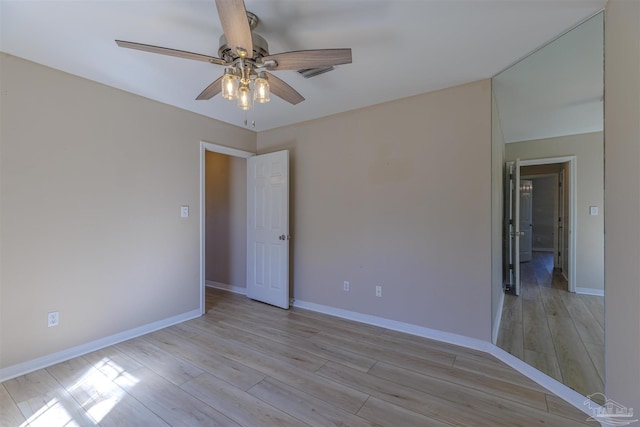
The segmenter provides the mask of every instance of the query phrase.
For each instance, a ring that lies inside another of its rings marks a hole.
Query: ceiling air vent
[[[331,67],[316,68],[304,69],[298,70],[298,74],[299,73],[305,78],[311,78],[325,73],[334,70],[334,66],[329,66]]]

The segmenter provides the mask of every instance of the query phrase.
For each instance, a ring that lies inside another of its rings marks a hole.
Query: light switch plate
[[[181,206],[181,216],[182,218],[186,218],[189,217],[189,206],[185,205]]]
[[[597,216],[599,214],[599,210],[597,206],[590,206],[589,208],[589,212],[591,216]]]

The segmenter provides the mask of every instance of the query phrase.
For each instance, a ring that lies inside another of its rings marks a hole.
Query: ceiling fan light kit
[[[224,99],[231,100],[237,100],[238,107],[242,110],[248,110],[252,108],[253,102],[262,103],[266,103],[270,101],[270,87],[267,74],[263,71],[256,71],[256,67],[248,67],[243,64],[241,59],[240,65],[235,68],[231,67],[225,68],[221,83],[221,94]]]
[[[293,51],[270,55],[266,39],[252,32],[260,22],[256,15],[246,10],[243,0],[216,0],[216,5],[224,33],[220,38],[218,54],[220,58],[168,48],[117,40],[117,46],[160,54],[207,62],[225,67],[223,75],[212,83],[198,96],[195,100],[208,100],[220,93],[224,99],[236,101],[239,109],[246,111],[252,109],[254,103],[269,103],[271,93],[294,105],[304,100],[303,96],[285,82],[267,71],[300,70],[316,75],[332,70],[334,66],[352,63],[351,48],[335,49],[324,49]],[[322,70],[314,74],[312,70]]]

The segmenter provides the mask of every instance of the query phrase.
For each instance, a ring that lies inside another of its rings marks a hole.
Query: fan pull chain
[[[252,109],[252,115],[253,115],[251,123],[251,127],[254,128],[255,128],[255,109]]]

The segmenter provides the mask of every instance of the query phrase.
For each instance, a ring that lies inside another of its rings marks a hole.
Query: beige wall
[[[0,53],[1,134],[0,147],[0,251],[0,367],[6,367],[194,310],[199,309],[199,143],[201,139],[255,152],[255,134],[251,132]],[[60,326],[47,329],[47,312],[55,310],[60,312]],[[180,218],[180,205],[190,205],[191,217]]]
[[[604,285],[604,169],[603,136],[602,132],[591,133],[506,144],[505,154],[507,162],[518,158],[524,160],[575,155],[577,159],[576,226],[571,228],[576,231],[576,288],[603,289]],[[594,216],[589,215],[589,206],[599,206],[599,216]]]
[[[206,219],[205,223],[206,229],[206,280],[236,287],[246,287],[246,232],[247,228],[246,165],[247,159],[206,151],[206,180]]]
[[[491,103],[490,80],[478,82],[269,131],[258,133],[258,153],[264,153],[284,149],[291,149],[292,175],[291,205],[294,222],[292,226],[293,298],[330,306],[486,340],[491,337],[491,253],[488,249],[491,236]],[[376,285],[383,285],[383,298],[377,298],[374,291]],[[346,294],[342,289],[344,280],[350,280],[351,290]]]
[[[633,407],[635,416],[640,410],[640,205],[640,2],[636,0],[609,0],[606,11],[605,40],[605,150],[606,216],[605,220],[606,240],[606,296],[605,317],[606,339],[606,395],[628,407]]]
[[[552,176],[533,178],[532,217],[533,222],[532,233],[532,240],[533,250],[540,250],[553,251],[555,246],[554,236],[556,229],[556,210],[557,198],[556,187],[557,178]]]

